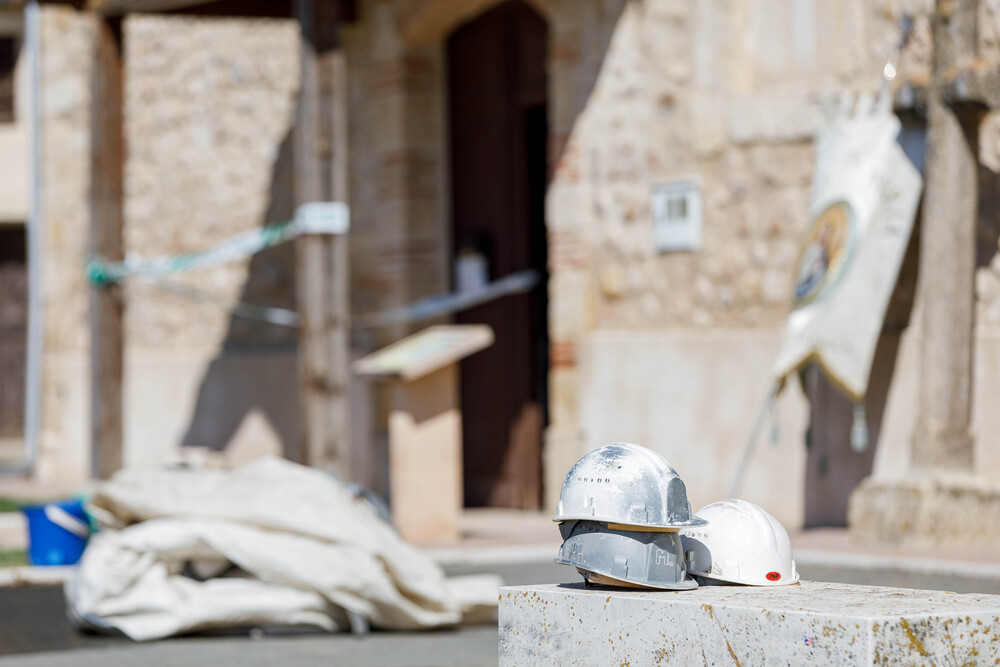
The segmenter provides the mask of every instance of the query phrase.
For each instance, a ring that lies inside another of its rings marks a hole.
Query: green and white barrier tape
[[[506,296],[529,292],[540,280],[539,272],[532,270],[525,270],[504,277],[475,290],[431,296],[409,304],[355,317],[352,322],[353,328],[374,328],[393,324],[424,321],[462,311]],[[233,315],[283,326],[298,327],[300,319],[297,312],[282,308],[257,305],[239,301],[232,302],[200,290],[196,290],[162,279],[140,275],[135,277],[144,283],[178,296],[223,309]]]
[[[277,325],[295,328],[299,326],[300,319],[297,312],[282,308],[252,304],[241,301],[232,301],[204,291],[193,289],[168,281],[142,276],[135,277],[144,283],[180,297],[218,308],[232,315]]]
[[[208,250],[147,260],[128,258],[121,262],[105,262],[94,258],[86,267],[87,278],[94,284],[103,285],[116,283],[131,278],[173,294],[223,309],[233,315],[283,326],[298,327],[300,319],[299,314],[291,310],[232,301],[164,279],[166,276],[215,267],[247,257],[305,234],[343,234],[349,228],[349,213],[347,205],[339,202],[312,202],[299,207],[293,220],[269,224],[258,229],[239,234]],[[539,273],[533,270],[525,270],[504,277],[475,290],[437,295],[403,306],[356,317],[353,326],[363,328],[426,320],[464,310],[509,295],[528,292],[541,280]]]
[[[201,252],[183,254],[147,260],[128,258],[120,262],[107,262],[96,259],[91,260],[86,267],[88,280],[96,284],[115,283],[132,276],[157,277],[215,267],[251,256],[267,248],[272,247],[306,234],[341,234],[347,232],[349,225],[349,212],[346,204],[339,202],[311,202],[298,207],[294,220],[275,223],[236,235],[214,247]]]

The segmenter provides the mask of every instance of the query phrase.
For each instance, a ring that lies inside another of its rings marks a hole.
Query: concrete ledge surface
[[[23,586],[48,586],[61,585],[71,578],[77,566],[19,566],[21,567],[0,568],[0,588]]]
[[[803,581],[796,585],[766,588],[708,586],[689,591],[652,592],[605,588],[585,588],[582,583],[500,588],[499,645],[500,665],[558,664],[613,665],[707,664],[712,665],[828,665],[919,664],[993,665],[1000,657],[1000,596],[966,594]]]

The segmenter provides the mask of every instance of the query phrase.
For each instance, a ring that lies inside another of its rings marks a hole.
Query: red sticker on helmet
[[[776,581],[780,580],[781,576],[780,572],[773,571],[766,574],[766,578],[770,581]]]

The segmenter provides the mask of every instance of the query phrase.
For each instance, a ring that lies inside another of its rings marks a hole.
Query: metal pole
[[[748,440],[745,446],[741,460],[729,489],[728,498],[738,498],[742,491],[743,485],[758,441],[766,420],[771,413],[779,388],[779,383],[773,381],[759,408],[756,419]]]

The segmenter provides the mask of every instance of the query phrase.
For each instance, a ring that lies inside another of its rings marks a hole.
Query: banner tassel
[[[851,446],[854,452],[861,453],[867,450],[869,442],[869,437],[864,402],[853,405],[853,421],[851,429]]]

